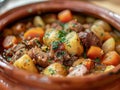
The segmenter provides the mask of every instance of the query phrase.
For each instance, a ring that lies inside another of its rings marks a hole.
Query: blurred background
[[[1,14],[8,10],[18,6],[24,5],[30,3],[44,1],[48,1],[46,0],[0,0],[0,14]],[[93,3],[102,7],[108,8],[109,9],[119,14],[120,14],[120,0],[83,0],[81,1],[86,1],[92,3]]]

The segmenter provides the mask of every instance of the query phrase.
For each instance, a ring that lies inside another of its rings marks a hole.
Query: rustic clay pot
[[[38,74],[29,73],[22,70],[20,70],[14,67],[8,63],[1,57],[0,58],[0,90],[120,90],[120,65],[119,65],[112,71],[106,73],[94,75],[89,75],[81,77],[73,77],[69,78],[63,77],[52,77],[42,76]],[[85,14],[94,16],[102,19],[106,21],[119,31],[120,29],[120,16],[110,11],[100,7],[93,5],[89,3],[78,1],[66,1],[62,0],[60,1],[48,1],[40,3],[36,3],[27,5],[13,9],[5,13],[0,16],[0,31],[4,29],[5,27],[11,23],[19,20],[26,17],[26,18],[32,15],[39,14],[46,12],[53,12],[60,11],[65,9],[69,9],[72,11],[79,12]]]

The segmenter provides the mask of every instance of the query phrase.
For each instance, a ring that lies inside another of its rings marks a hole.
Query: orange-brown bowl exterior
[[[37,74],[29,73],[25,71],[17,69],[8,63],[0,56],[0,90],[120,90],[120,65],[119,65],[113,70],[109,72],[101,74],[94,75],[89,75],[81,77],[73,77],[69,78],[63,77],[50,77],[44,76]],[[15,9],[10,10],[7,12],[1,15],[0,16],[0,31],[2,31],[5,27],[11,23],[12,23],[26,17],[26,18],[32,15],[40,14],[46,12],[58,12],[65,9],[69,9],[72,11],[81,13],[94,16],[95,17],[102,19],[106,21],[110,24],[115,28],[120,31],[120,16],[108,10],[91,4],[86,2],[78,1],[70,1],[66,0],[64,1],[60,0],[62,1],[48,1],[37,3],[27,5],[15,8]]]

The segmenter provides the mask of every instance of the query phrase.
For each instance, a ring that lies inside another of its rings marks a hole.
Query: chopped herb
[[[58,49],[60,42],[58,41],[53,41],[52,44],[52,49],[54,50]]]
[[[58,38],[60,38],[61,40],[61,38],[66,36],[67,32],[63,31],[65,30],[60,30],[58,34]]]
[[[83,56],[86,60],[87,56],[86,53],[84,52]]]
[[[27,63],[30,62],[29,58],[28,60],[27,58],[25,62]]]
[[[57,74],[56,73],[56,71],[51,68],[48,69],[51,75]]]
[[[75,23],[72,23],[72,26],[73,28],[77,26],[76,25]]]
[[[95,61],[96,63],[100,63],[100,59],[98,58],[96,58]]]
[[[7,57],[7,60],[10,61],[11,61],[12,58],[11,57]]]
[[[50,59],[48,59],[48,62],[51,63],[53,61]]]
[[[102,36],[105,34],[101,33],[101,37]]]
[[[49,31],[48,33],[45,33],[44,38],[48,38],[50,35]]]
[[[55,56],[60,57],[64,55],[65,55],[65,51],[61,51],[56,53],[58,54]]]
[[[66,37],[61,37],[60,42],[64,43],[66,39],[64,38]]]
[[[57,23],[61,26],[62,26],[63,29],[64,27],[64,23],[57,21],[55,22]]]
[[[65,66],[63,67],[67,70],[69,70],[70,66]]]
[[[68,40],[65,40],[65,44],[66,43],[68,47],[72,47],[71,46]]]
[[[40,41],[36,39],[34,42],[36,43],[39,48],[41,46]]]

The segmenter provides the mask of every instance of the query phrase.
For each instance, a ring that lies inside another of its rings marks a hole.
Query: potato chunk
[[[71,33],[67,34],[66,38],[66,42],[63,44],[65,44],[65,48],[68,52],[69,54],[76,55],[81,55],[83,52],[83,47],[81,43],[80,38],[79,38],[77,33],[73,31],[74,32],[69,32]]]
[[[105,35],[105,31],[104,30],[101,26],[93,24],[92,28],[91,26],[91,31],[101,40],[103,40]]]
[[[43,38],[43,41],[45,45],[50,46],[50,44],[54,41],[59,39],[58,36],[59,31],[57,30],[48,29],[48,31],[47,29]]]
[[[44,27],[45,25],[45,24],[40,16],[35,16],[33,20],[33,24],[36,26],[39,26]]]
[[[54,63],[48,66],[48,67],[43,70],[43,74],[49,76],[66,76],[67,74],[67,72],[65,68],[62,64],[58,63]]]
[[[107,53],[107,52],[115,50],[115,42],[114,38],[111,38],[107,40],[103,43],[102,48],[105,53]]]
[[[26,54],[25,53],[22,57],[15,61],[13,65],[19,68],[33,73],[37,73],[38,71],[33,62],[31,58]]]
[[[111,65],[110,65],[106,67],[104,71],[105,72],[107,72],[115,68],[115,66]]]
[[[102,20],[97,20],[97,22],[96,20],[94,24],[100,26],[106,31],[108,32],[112,30],[111,29],[110,25],[106,22]]]

